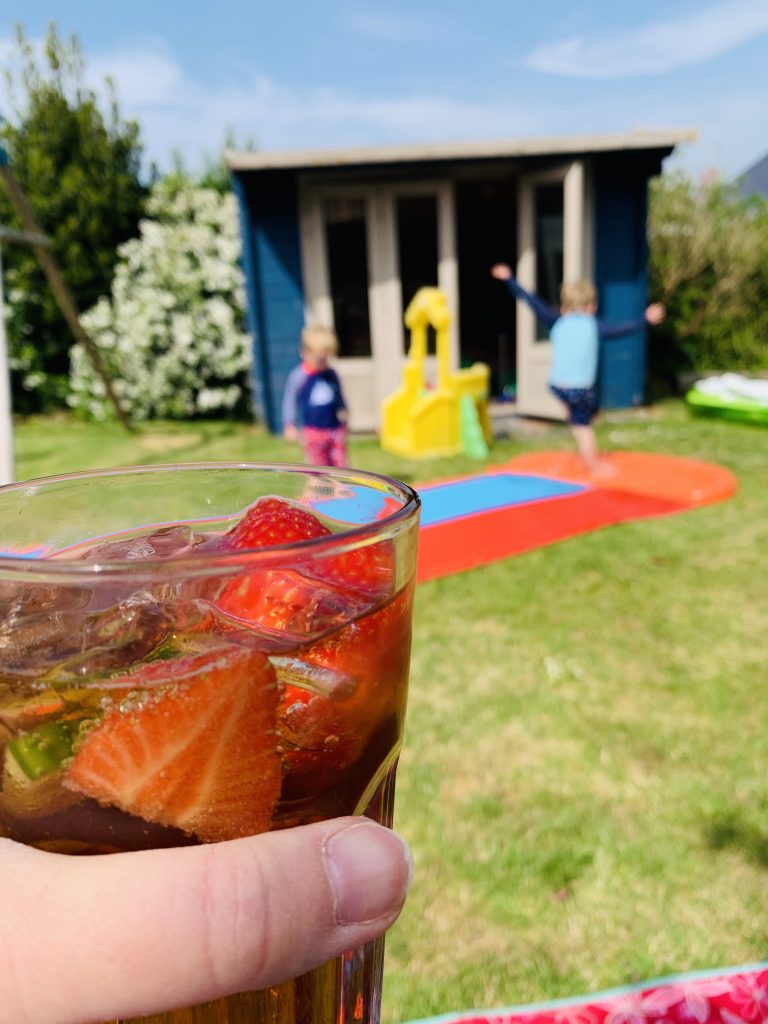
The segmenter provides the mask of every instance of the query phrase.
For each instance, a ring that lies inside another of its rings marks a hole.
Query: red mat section
[[[617,453],[610,458],[609,475],[598,481],[583,472],[577,459],[562,453],[542,452],[519,457],[503,466],[489,468],[488,473],[517,473],[579,483],[586,487],[582,492],[481,511],[425,526],[421,531],[417,580],[423,582],[490,563],[602,527],[633,519],[669,514],[727,498],[736,491],[736,479],[722,467],[697,461],[638,453]],[[479,474],[474,480],[482,480],[486,474]]]
[[[665,497],[679,502],[686,507],[702,505],[723,500],[731,496],[737,488],[736,480],[731,472],[718,465],[698,460],[651,453],[629,451],[613,452],[603,458],[608,475],[596,476],[589,474],[575,452],[540,451],[527,453],[510,460],[504,467],[506,471],[537,474],[568,482],[580,483],[594,488],[607,487],[655,497]]]

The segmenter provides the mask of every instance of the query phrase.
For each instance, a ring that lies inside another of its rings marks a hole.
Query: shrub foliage
[[[244,328],[244,285],[239,263],[240,241],[235,196],[199,186],[179,172],[155,183],[147,202],[147,218],[141,221],[139,237],[121,244],[110,298],[102,298],[82,319],[99,347],[116,392],[128,414],[137,419],[172,418],[243,413],[248,407],[248,373],[251,349]],[[71,389],[68,401],[74,407],[101,419],[111,414],[101,382],[94,374],[82,348],[75,346],[72,351]]]
[[[654,298],[665,303],[668,316],[663,326],[654,332],[649,362],[651,374],[668,380],[685,371],[735,370],[748,371],[768,370],[768,201],[758,196],[746,199],[739,194],[738,187],[711,177],[697,184],[681,173],[659,177],[651,183],[649,211],[650,289]]]

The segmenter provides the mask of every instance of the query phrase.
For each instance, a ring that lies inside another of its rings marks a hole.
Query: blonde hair
[[[338,342],[336,334],[332,329],[325,327],[307,327],[302,331],[301,340],[302,348],[315,355],[334,356],[338,350]]]
[[[594,285],[590,280],[582,279],[578,281],[562,283],[560,297],[561,309],[567,312],[582,311],[597,301],[597,293]]]

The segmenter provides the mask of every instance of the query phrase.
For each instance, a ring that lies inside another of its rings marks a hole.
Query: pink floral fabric
[[[704,975],[690,975],[648,983],[647,987],[637,986],[574,1000],[489,1013],[475,1011],[462,1015],[446,1015],[431,1020],[443,1024],[768,1024],[768,962],[748,967]]]

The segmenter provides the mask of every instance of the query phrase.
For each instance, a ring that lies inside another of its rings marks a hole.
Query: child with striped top
[[[301,443],[305,460],[309,465],[345,466],[347,462],[346,433],[347,409],[338,375],[328,362],[337,353],[338,343],[334,331],[323,327],[306,327],[302,333],[301,350],[302,362],[288,374],[282,404],[283,431],[286,440]]]

